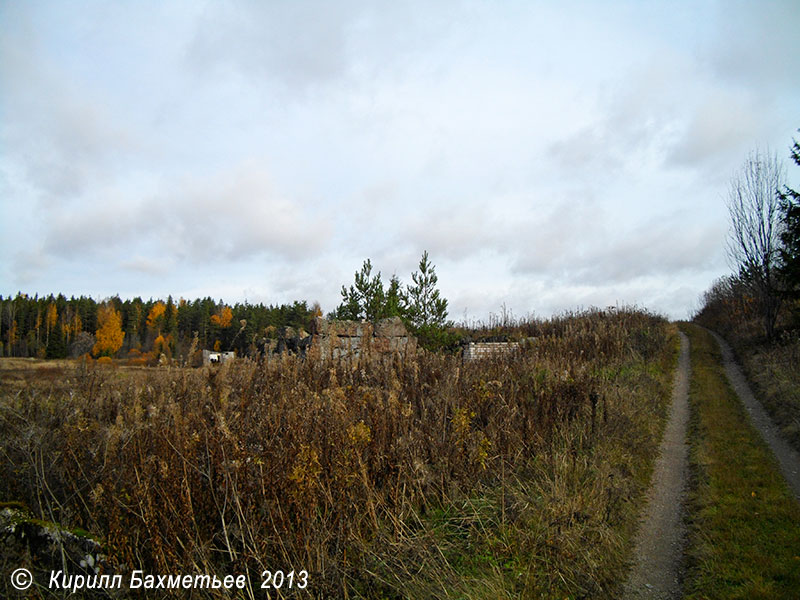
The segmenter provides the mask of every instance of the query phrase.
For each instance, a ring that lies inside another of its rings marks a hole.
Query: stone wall
[[[417,350],[417,341],[407,330],[399,316],[372,322],[360,321],[328,320],[318,316],[312,323],[312,339],[309,352],[320,359],[347,357],[355,358],[364,353],[371,353],[382,355],[395,353],[412,354]]]

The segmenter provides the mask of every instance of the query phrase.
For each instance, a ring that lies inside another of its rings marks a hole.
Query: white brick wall
[[[476,360],[481,358],[485,358],[514,351],[519,348],[519,343],[515,342],[471,342],[464,347],[463,358],[465,361]]]

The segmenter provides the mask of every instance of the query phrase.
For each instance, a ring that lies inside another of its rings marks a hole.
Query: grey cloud
[[[724,238],[724,226],[692,226],[687,214],[641,223],[636,230],[596,232],[590,236],[580,232],[567,232],[562,237],[562,242],[553,250],[540,246],[539,251],[544,250],[544,255],[526,254],[519,257],[513,268],[515,272],[523,274],[546,274],[563,284],[597,286],[623,283],[649,277],[663,278],[707,268],[720,252]]]
[[[155,258],[138,255],[130,259],[121,261],[118,264],[119,268],[129,271],[133,271],[147,275],[154,276],[159,276],[167,274],[173,265],[172,261],[159,260]]]
[[[569,275],[571,280],[593,285],[634,280],[645,277],[665,277],[706,268],[709,262],[721,247],[724,228],[713,226],[703,229],[683,226],[679,223],[649,222],[633,232],[619,237],[607,245],[583,257],[582,266]]]
[[[321,251],[330,237],[330,227],[324,215],[314,215],[298,201],[285,198],[276,191],[260,165],[253,163],[198,180],[166,185],[161,194],[142,201],[121,197],[113,198],[113,190],[107,190],[100,200],[73,202],[48,212],[45,236],[46,249],[63,257],[75,258],[90,252],[102,252],[102,256],[121,255],[120,263],[127,269],[152,271],[152,264],[126,258],[146,251],[147,256],[160,258],[154,262],[164,263],[179,260],[191,263],[235,260],[266,254],[292,261],[301,260]]]
[[[404,218],[396,237],[419,248],[426,248],[432,255],[459,261],[487,252],[507,255],[526,253],[526,270],[543,269],[550,265],[563,247],[584,235],[589,227],[596,228],[600,226],[598,218],[600,212],[588,193],[575,200],[549,200],[530,193],[518,198],[508,198],[487,192],[485,201],[438,202]],[[564,193],[556,195],[563,198]]]
[[[719,15],[720,21],[718,31],[708,50],[709,63],[717,76],[762,96],[766,100],[785,89],[794,90],[800,68],[800,38],[797,34],[797,27],[800,22],[800,5],[794,0],[777,0],[755,3],[740,0],[719,5]]]
[[[265,252],[295,260],[310,256],[322,250],[330,236],[329,224],[324,215],[314,215],[303,209],[298,200],[290,200],[280,195],[258,165],[250,164],[201,184],[189,184],[174,197],[163,199],[162,207],[167,225],[162,229],[174,254],[192,260],[234,259]]]
[[[44,211],[44,246],[47,251],[62,258],[80,258],[96,252],[101,256],[130,247],[140,237],[147,226],[143,214],[124,198],[113,198],[113,190],[105,190],[99,196],[91,200],[87,199],[64,201]]]
[[[186,46],[187,63],[202,77],[207,77],[210,70],[215,76],[236,77],[254,85],[288,93],[288,100],[293,101],[324,91],[338,90],[355,86],[375,94],[375,81],[397,80],[422,67],[424,71],[445,69],[446,65],[429,63],[442,60],[433,50],[448,37],[455,21],[453,15],[462,6],[460,1],[434,4],[412,2],[375,4],[358,0],[346,0],[333,3],[314,0],[302,0],[284,3],[239,0],[208,6],[203,17],[197,20],[195,35]]]
[[[613,176],[640,163],[649,156],[660,151],[661,147],[669,137],[676,118],[674,110],[660,93],[667,85],[664,81],[647,74],[632,74],[633,83],[625,86],[610,98],[601,102],[601,115],[597,121],[564,138],[558,139],[549,145],[548,152],[560,168],[585,171],[589,170],[603,177]]]
[[[713,168],[719,168],[720,164],[729,162],[735,157],[740,156],[765,127],[763,120],[763,110],[752,99],[730,93],[720,91],[711,93],[694,110],[679,138],[673,147],[668,157],[668,163],[680,166],[702,165],[709,162]]]
[[[174,287],[236,294],[244,285],[273,297],[290,293],[331,302],[368,256],[387,279],[395,271],[405,283],[426,248],[453,302],[496,311],[504,300],[520,311],[629,299],[655,298],[676,281],[698,280],[703,265],[718,265],[721,217],[714,204],[719,174],[728,175],[730,159],[758,133],[775,147],[795,134],[796,125],[779,134],[775,123],[790,116],[797,99],[797,3],[733,4],[722,28],[715,7],[652,10],[526,5],[513,8],[467,2],[374,4],[365,2],[236,2],[175,4],[150,12],[137,7],[96,11],[103,3],[64,7],[48,3],[0,3],[0,181],[16,218],[1,250],[10,257],[3,274],[14,282],[45,277],[89,290],[121,283],[137,293]],[[691,213],[646,223],[647,217],[690,205]],[[40,250],[14,255],[29,242]],[[652,15],[677,13],[680,18],[652,19]]]
[[[687,319],[691,318],[695,307],[693,305],[698,295],[697,289],[690,286],[677,284],[673,287],[666,286],[661,289],[661,294],[652,289],[645,292],[651,294],[647,301],[646,307],[651,307],[667,312],[669,317],[676,319],[680,318]]]
[[[21,250],[14,253],[12,260],[11,270],[18,283],[23,284],[29,284],[35,281],[44,270],[49,266],[51,262],[42,248],[36,247],[32,249]]]
[[[583,199],[570,202],[564,201],[556,205],[546,214],[540,215],[524,226],[525,235],[518,239],[514,248],[516,257],[512,265],[512,272],[522,274],[538,274],[563,272],[571,267],[584,250],[587,240],[602,238],[607,235],[606,215],[604,210],[593,201]]]
[[[602,177],[613,176],[622,171],[638,170],[642,164],[701,167],[706,163],[716,169],[734,153],[742,152],[752,138],[767,128],[764,116],[765,99],[750,88],[732,89],[721,81],[708,76],[706,63],[694,55],[675,53],[649,57],[642,65],[624,74],[609,91],[597,98],[598,116],[594,121],[573,134],[553,142],[549,148],[551,156],[559,166],[573,169],[590,170]]]
[[[67,78],[39,47],[37,36],[22,11],[13,17],[20,28],[10,32],[7,27],[0,39],[0,80],[3,86],[2,108],[4,115],[0,128],[4,159],[17,164],[25,172],[29,184],[46,201],[59,200],[64,197],[78,195],[90,185],[106,178],[114,169],[115,161],[137,148],[136,136],[113,116],[111,108],[100,98]]]
[[[249,78],[278,82],[293,90],[301,90],[338,79],[346,73],[346,31],[352,14],[346,4],[300,2],[282,3],[267,3],[247,0],[209,6],[206,15],[199,20],[195,36],[187,48],[188,60],[203,71],[207,66],[216,72],[240,72]]]
[[[402,234],[406,240],[412,240],[417,246],[428,250],[432,256],[456,259],[467,257],[477,252],[503,248],[508,238],[507,223],[496,218],[492,213],[492,208],[485,205],[474,206],[453,204],[449,206],[439,206],[409,218]]]
[[[797,25],[800,21],[800,5],[793,0],[777,0],[772,2],[754,3],[737,1],[719,5],[714,35],[700,46],[696,62],[706,86],[699,97],[687,103],[687,119],[669,157],[669,164],[681,166],[706,164],[708,172],[718,171],[737,161],[767,134],[779,133],[786,123],[776,115],[795,105],[794,91],[800,66],[800,39],[797,35]]]
[[[589,240],[602,239],[608,235],[607,215],[603,207],[594,201],[591,193],[574,191],[574,196],[564,200],[565,193],[558,194],[563,198],[549,203],[535,197],[526,200],[506,201],[500,197],[483,204],[454,204],[430,209],[407,219],[397,236],[395,246],[404,243],[428,250],[435,262],[442,259],[457,263],[481,260],[493,254],[503,264],[509,264],[512,274],[563,277],[579,265],[582,257],[592,251]]]

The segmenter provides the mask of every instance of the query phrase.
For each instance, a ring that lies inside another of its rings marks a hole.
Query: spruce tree
[[[781,234],[780,263],[781,273],[783,277],[787,294],[792,297],[800,297],[800,193],[787,187],[781,198],[782,202],[781,206],[783,230]],[[791,157],[796,164],[800,166],[800,144],[795,140],[791,150]]]

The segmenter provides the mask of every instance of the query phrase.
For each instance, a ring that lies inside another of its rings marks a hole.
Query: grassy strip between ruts
[[[695,326],[684,326],[690,338],[692,370],[690,397],[692,416],[690,431],[692,481],[689,507],[690,523],[685,598],[737,598],[758,599],[797,598],[800,587],[800,506],[792,497],[770,451],[750,423],[743,407],[730,386],[724,373],[719,348],[709,333]]]

